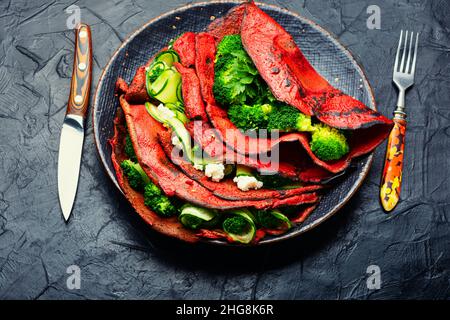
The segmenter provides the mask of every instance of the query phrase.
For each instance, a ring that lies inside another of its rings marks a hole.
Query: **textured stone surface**
[[[56,179],[56,166],[60,126],[64,115],[69,86],[73,53],[73,33],[65,27],[68,15],[63,11],[74,1],[0,1],[0,298],[50,299],[139,298],[285,299],[346,298],[370,299],[393,298],[450,298],[449,280],[450,156],[450,81],[448,77],[450,70],[450,7],[446,1],[277,1],[273,3],[309,17],[333,33],[353,52],[364,68],[374,88],[379,108],[384,114],[390,114],[396,101],[396,92],[391,83],[392,64],[400,27],[422,32],[415,88],[407,96],[409,119],[402,201],[393,215],[383,214],[378,201],[379,181],[384,152],[383,147],[377,150],[373,167],[363,187],[342,210],[325,224],[296,240],[263,248],[235,250],[187,246],[155,234],[143,224],[105,175],[96,154],[90,118],[88,122],[78,194],[73,215],[68,225],[63,223],[58,203]],[[185,1],[123,1],[77,1],[83,21],[91,24],[94,38],[94,85],[111,55],[128,33],[159,14],[182,5]],[[381,9],[381,30],[368,30],[366,7],[377,3]],[[69,290],[66,285],[67,267],[74,264],[81,268],[81,290]],[[381,290],[368,290],[366,268],[372,264],[381,267]]]

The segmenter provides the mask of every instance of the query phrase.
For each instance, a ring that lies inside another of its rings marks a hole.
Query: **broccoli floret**
[[[293,131],[312,131],[311,117],[307,116],[300,112],[295,108],[287,105],[278,103],[271,104],[265,103],[267,104],[243,105],[233,105],[228,110],[229,119],[239,128],[245,130],[267,129],[269,130],[278,130],[286,132]]]
[[[136,162],[137,162],[137,157],[134,150],[131,139],[129,134],[128,133],[125,139],[125,143],[124,150],[126,155],[128,156],[131,161]]]
[[[223,37],[221,41],[218,45],[217,48],[216,59],[226,55],[228,54],[232,54],[236,52],[244,50],[243,47],[241,40],[241,36],[236,34],[234,35],[228,35]]]
[[[314,127],[314,131],[312,134],[310,145],[313,152],[317,157],[325,161],[336,160],[341,158],[349,152],[349,146],[347,142],[346,138],[342,132],[334,128],[327,126],[323,124],[316,124]]]
[[[288,230],[292,225],[289,219],[283,214],[280,211],[276,210],[270,210],[266,211],[258,211],[256,214],[257,220],[259,224],[265,228],[270,229],[284,230]]]
[[[247,220],[241,216],[233,216],[224,220],[223,225],[223,229],[228,233],[239,235],[241,235],[247,232],[248,232],[249,224]]]
[[[312,131],[311,117],[304,114],[294,107],[284,104],[278,104],[274,110],[270,115],[267,128],[270,130],[291,131]]]
[[[246,209],[238,209],[231,212],[232,215],[227,218],[223,221],[222,226],[223,230],[227,233],[229,239],[236,242],[245,243],[250,243],[254,239],[256,232],[256,227],[254,221],[255,219],[250,211]]]
[[[226,106],[246,104],[252,104],[261,101],[263,97],[267,95],[267,86],[263,81],[258,72],[253,62],[244,49],[239,35],[232,35],[230,36],[225,36],[219,44],[216,56],[215,71],[215,79],[213,89],[216,100],[222,105]]]
[[[261,128],[266,128],[268,124],[269,119],[269,115],[272,110],[272,106],[269,104],[265,104],[263,105],[235,105],[231,106],[228,110],[228,115],[230,120],[239,128],[245,130],[255,130]]]
[[[161,74],[165,69],[162,65],[157,65],[148,72],[148,78],[151,84],[152,83],[161,75]]]
[[[145,186],[144,193],[144,204],[151,209],[157,214],[163,217],[170,217],[176,215],[178,211],[177,207],[173,204],[169,198],[162,193],[158,186],[151,182],[150,182]]]
[[[125,160],[121,162],[121,167],[126,176],[131,187],[136,190],[143,190],[147,183],[151,182],[150,181],[149,177],[148,177],[139,164],[134,162],[130,160]]]

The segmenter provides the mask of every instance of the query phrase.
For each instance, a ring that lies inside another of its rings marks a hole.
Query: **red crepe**
[[[243,4],[236,6],[229,10],[225,16],[217,19],[212,22],[207,28],[207,32],[215,37],[217,43],[221,41],[224,36],[229,35],[235,34],[239,34],[242,21],[246,9],[247,3],[243,3]]]
[[[202,94],[204,101],[208,104],[214,104],[215,100],[212,88],[214,83],[214,63],[216,51],[214,37],[207,33],[203,32],[196,35],[196,54],[195,67],[198,77],[200,81]]]
[[[194,69],[185,67],[179,63],[175,63],[174,65],[182,77],[182,92],[184,103],[185,108],[185,112],[188,118],[192,120],[200,120],[207,121],[207,117],[201,93],[199,80]]]
[[[192,32],[186,32],[173,42],[173,49],[177,52],[180,57],[181,63],[186,67],[190,67],[194,66],[195,62],[195,41],[196,35]]]

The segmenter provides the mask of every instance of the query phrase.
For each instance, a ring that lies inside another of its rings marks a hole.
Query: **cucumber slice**
[[[255,237],[256,231],[255,219],[249,210],[245,209],[238,209],[230,212],[230,216],[223,221],[222,225],[223,229],[227,234],[233,241],[241,243],[246,244],[250,243]]]
[[[186,227],[192,229],[197,229],[203,226],[208,227],[213,226],[217,221],[218,215],[216,211],[207,209],[202,207],[198,207],[190,204],[186,204],[181,208],[181,212],[179,218],[180,222]]]
[[[150,68],[147,71],[146,75],[150,83],[155,81],[163,71],[164,70],[166,69],[166,65],[162,62],[157,62],[153,64],[152,64]]]
[[[225,168],[224,175],[227,176],[231,175],[233,172],[235,168],[235,165],[231,164],[225,164]]]
[[[160,112],[158,112],[157,107],[149,102],[146,102],[145,105],[147,112],[156,120],[161,123],[166,123],[166,119],[165,118],[161,116]]]
[[[164,104],[169,103],[176,103],[178,100],[176,92],[176,88],[181,81],[181,74],[171,69],[166,69],[160,76],[152,85],[152,89],[154,93],[152,96]],[[161,77],[161,82],[164,81],[164,84],[159,83]]]
[[[167,86],[169,82],[169,79],[176,73],[171,70],[172,69],[168,69],[163,71],[160,75],[154,82],[150,84],[150,88],[149,93],[151,97],[157,98],[156,96],[162,93],[163,91]]]
[[[166,103],[165,106],[170,109],[173,110],[174,110],[184,113],[185,110],[184,109],[183,105],[179,103]]]
[[[177,87],[177,97],[178,101],[183,102],[184,100],[183,101],[182,90],[182,83],[180,82]]]
[[[265,228],[269,229],[278,230],[289,230],[292,226],[292,224],[288,217],[287,217],[282,213],[278,210],[269,210],[265,211],[258,211],[256,215],[258,223]]]
[[[173,63],[175,62],[179,62],[180,60],[178,55],[175,51],[171,50],[167,50],[160,53],[155,57],[155,62],[162,62],[168,67],[172,67]]]
[[[243,176],[253,176],[252,171],[252,169],[248,167],[241,165],[237,165],[236,170],[236,177]]]

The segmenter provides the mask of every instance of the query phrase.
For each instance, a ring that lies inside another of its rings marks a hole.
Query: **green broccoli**
[[[241,36],[237,34],[233,34],[235,35],[228,35],[223,37],[221,41],[218,45],[217,47],[216,60],[217,60],[226,55],[231,54],[244,50],[243,47],[241,40]]]
[[[224,220],[223,225],[224,230],[228,232],[229,233],[238,234],[242,234],[246,232],[247,232],[248,227],[248,223],[246,219],[240,216],[234,216],[228,218]]]
[[[125,143],[124,150],[126,155],[128,156],[131,161],[136,162],[137,162],[137,157],[134,150],[131,139],[129,134],[128,133],[125,139]]]
[[[166,195],[162,194],[162,191],[153,182],[149,182],[145,187],[144,192],[144,204],[151,209],[157,214],[163,217],[170,217],[175,215],[178,213],[178,209],[171,201]]]
[[[295,108],[285,104],[277,103],[267,104],[243,105],[233,105],[228,110],[229,119],[239,128],[245,130],[268,129],[269,131],[274,130],[279,130],[284,132],[297,131],[312,131],[311,117],[303,114]]]
[[[277,106],[270,115],[267,128],[269,130],[278,130],[286,132],[293,131],[312,131],[311,117],[302,113],[294,107],[284,104],[277,104]]]
[[[260,76],[253,62],[244,49],[239,35],[230,35],[224,37],[219,44],[216,56],[215,71],[215,79],[213,89],[215,97],[218,103],[224,106],[247,104],[251,104],[259,102],[263,97],[267,95],[267,86]]]
[[[239,128],[245,130],[255,130],[261,128],[267,128],[269,120],[269,115],[272,110],[272,106],[269,104],[264,104],[262,105],[235,105],[231,106],[228,110],[228,115],[230,120]]]
[[[226,232],[230,239],[234,241],[247,244],[251,242],[255,236],[256,232],[256,227],[254,222],[254,218],[250,211],[246,209],[238,209],[230,212],[231,215],[224,220],[222,224],[222,229]]]
[[[278,210],[270,210],[264,211],[260,210],[262,211],[257,211],[256,216],[258,223],[263,227],[268,229],[285,230],[291,229],[292,225],[289,219],[282,213]]]
[[[316,156],[322,160],[327,161],[333,160],[337,160],[341,158],[349,152],[349,146],[347,142],[346,138],[342,132],[337,129],[327,126],[323,124],[316,124],[313,131],[310,144],[311,149]]]
[[[136,190],[143,190],[144,188],[150,181],[149,177],[148,177],[139,164],[134,162],[130,160],[125,160],[121,162],[121,167],[123,171],[126,176],[131,187]]]

